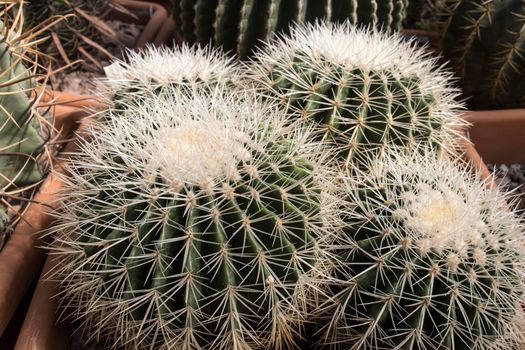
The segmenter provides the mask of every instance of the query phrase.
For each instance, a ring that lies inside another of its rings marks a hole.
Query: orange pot
[[[475,111],[470,111],[465,114],[465,119],[474,125],[470,130],[470,137],[479,153],[485,163],[500,164],[525,164],[525,109],[509,109],[507,110]]]
[[[135,49],[142,49],[149,43],[153,43],[160,29],[168,17],[168,12],[165,7],[157,3],[148,1],[128,0],[112,0],[117,4],[122,6],[128,10],[133,16],[125,16],[120,13],[115,13],[115,18],[130,23],[136,23],[145,25],[144,29],[135,43]]]

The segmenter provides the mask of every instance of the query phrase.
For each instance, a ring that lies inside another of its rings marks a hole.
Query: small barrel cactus
[[[345,232],[329,247],[338,255],[340,260],[329,274],[330,278],[324,278],[326,294],[332,296],[317,311],[327,320],[321,326],[321,343],[344,349],[395,349],[418,350],[426,349],[459,350],[512,349],[523,341],[525,276],[525,263],[523,226],[507,205],[505,196],[470,173],[469,169],[459,170],[460,162],[440,159],[424,152],[408,155],[388,154],[375,161],[368,171],[357,172],[354,177],[346,181],[350,201],[355,206],[347,211]]]
[[[162,93],[167,88],[169,92],[171,87],[177,87],[186,89],[190,92],[197,88],[205,88],[212,89],[216,86],[235,85],[241,73],[240,67],[236,65],[232,58],[226,56],[218,50],[208,48],[193,47],[183,44],[173,49],[165,47],[158,48],[151,46],[142,51],[128,51],[125,60],[116,60],[109,66],[105,67],[106,78],[102,82],[100,89],[105,97],[107,105],[115,110],[123,110],[129,105]]]
[[[255,47],[262,41],[268,41],[278,33],[288,31],[290,24],[295,23],[313,22],[317,20],[322,20],[332,22],[340,22],[348,20],[353,24],[372,25],[389,30],[399,30],[406,15],[408,0],[309,0],[263,1],[245,0],[238,1],[180,0],[171,0],[174,19],[179,32],[184,40],[192,43],[209,44],[222,47],[226,51],[231,51],[243,59],[251,55]]]
[[[459,92],[448,83],[449,74],[436,67],[436,59],[429,58],[424,51],[396,36],[390,36],[374,31],[356,28],[347,23],[341,25],[323,24],[300,26],[292,29],[291,35],[274,41],[256,54],[255,61],[249,68],[249,77],[264,95],[277,100],[291,111],[291,115],[319,125],[321,138],[334,144],[346,161],[365,160],[379,149],[397,146],[410,147],[416,144],[424,143],[451,149],[461,137],[460,130],[464,124],[458,113],[462,106],[454,101]]]
[[[171,92],[149,99],[120,115],[94,127],[91,144],[86,144],[72,163],[55,229],[56,240],[53,250],[59,260],[55,277],[63,286],[64,305],[78,309],[73,314],[82,319],[91,339],[104,340],[110,348],[145,349],[268,349],[294,348],[294,294],[297,282],[323,254],[317,248],[317,238],[328,234],[337,220],[329,205],[338,201],[331,192],[330,173],[321,163],[327,163],[323,151],[308,140],[308,135],[297,129],[288,134],[284,128],[282,112],[272,105],[262,104],[252,92],[233,94],[229,88],[202,89],[189,95],[171,87]]]
[[[0,24],[0,67],[2,72],[0,76],[0,188],[2,192],[0,199],[0,249],[4,239],[3,235],[11,229],[6,211],[9,206],[13,209],[9,203],[11,198],[22,192],[30,189],[42,179],[43,172],[36,158],[44,152],[45,140],[41,133],[42,127],[38,113],[34,107],[36,93],[34,92],[37,63],[27,57],[28,51],[33,50],[31,35],[23,32],[21,27],[23,23],[20,19],[12,20],[12,7],[0,11],[3,20]],[[28,69],[29,64],[33,66]]]
[[[460,83],[471,109],[520,108],[525,107],[525,2],[521,0],[511,0],[507,1],[497,0],[446,0],[444,7],[441,49],[444,57],[455,71],[460,79]]]

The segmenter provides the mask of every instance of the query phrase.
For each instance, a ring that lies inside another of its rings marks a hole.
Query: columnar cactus
[[[267,97],[280,101],[283,107],[289,109],[293,118],[299,117],[310,123],[320,125],[320,137],[336,145],[347,162],[366,159],[379,149],[397,146],[409,147],[422,142],[453,150],[455,143],[461,138],[459,130],[465,124],[459,117],[460,104],[454,101],[459,92],[451,86],[448,80],[449,74],[436,66],[436,59],[431,58],[422,50],[396,36],[392,36],[365,29],[358,29],[346,23],[342,25],[320,24],[293,28],[290,36],[273,41],[258,53],[250,67],[250,78]]]
[[[177,87],[187,89],[188,93],[197,88],[205,88],[212,89],[218,85],[229,85],[234,86],[241,75],[240,67],[236,65],[232,58],[223,54],[218,50],[207,48],[192,47],[184,44],[172,49],[166,47],[158,48],[151,46],[142,51],[128,51],[125,60],[116,59],[113,64],[105,68],[106,77],[100,87],[106,99],[107,105],[119,110],[125,109],[126,106],[162,93],[167,88],[169,92],[171,87]]]
[[[243,59],[249,56],[260,41],[268,41],[280,32],[287,31],[290,24],[295,23],[312,22],[318,20],[337,22],[348,20],[353,24],[378,26],[391,31],[400,29],[402,22],[406,15],[408,0],[334,0],[330,1],[320,0],[257,1],[251,0],[233,1],[183,0],[171,0],[175,23],[184,40],[193,43],[210,44],[221,47],[226,51],[231,51]]]
[[[487,184],[452,161],[436,159],[433,155],[424,152],[410,155],[387,155],[374,162],[369,171],[358,171],[353,178],[346,181],[349,199],[356,206],[347,212],[345,233],[330,247],[339,255],[339,261],[330,273],[331,279],[324,278],[326,294],[332,296],[318,310],[326,320],[320,326],[321,343],[343,349],[398,349],[415,350],[430,349],[465,350],[510,349],[523,343],[525,255],[523,250],[524,238],[523,226],[506,204],[506,197],[496,190],[487,188]]]
[[[511,0],[507,1],[497,0],[446,0],[444,8],[441,49],[445,59],[449,61],[451,66],[460,78],[460,82],[471,108],[478,109],[525,107],[525,3],[521,0]]]
[[[10,198],[20,192],[28,190],[42,179],[43,173],[37,160],[38,155],[44,150],[45,141],[41,134],[41,127],[34,105],[35,101],[34,92],[36,63],[27,58],[27,50],[32,50],[30,36],[22,31],[20,17],[14,20],[10,17],[13,4],[0,12],[4,21],[0,23],[0,83],[0,189],[2,193],[0,197],[0,246],[9,221],[6,211]],[[26,68],[26,64],[32,64],[31,69]]]
[[[294,340],[292,293],[296,292],[296,283],[321,255],[317,248],[318,237],[328,235],[336,221],[329,204],[338,202],[331,194],[328,171],[323,168],[323,153],[309,141],[308,135],[298,130],[285,134],[282,112],[270,105],[262,104],[252,93],[234,94],[227,88],[197,91],[190,95],[171,87],[171,92],[154,97],[95,127],[91,143],[86,145],[72,162],[55,228],[56,242],[53,248],[58,260],[55,276],[63,286],[64,304],[76,310],[75,315],[83,321],[91,339],[105,340],[109,348],[150,349],[272,349],[293,348]]]

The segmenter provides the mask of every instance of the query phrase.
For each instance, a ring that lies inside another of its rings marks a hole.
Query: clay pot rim
[[[141,49],[147,46],[148,43],[154,43],[157,34],[168,18],[168,10],[163,6],[157,3],[137,0],[113,0],[118,4],[131,11],[136,10],[148,11],[149,15],[149,19],[147,21],[143,18],[137,18],[127,17],[120,14],[120,16],[116,14],[115,18],[120,19],[129,23],[135,23],[146,24],[142,32],[137,39],[135,45],[135,49]]]

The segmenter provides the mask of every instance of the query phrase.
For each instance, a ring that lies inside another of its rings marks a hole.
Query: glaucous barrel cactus
[[[179,32],[184,40],[192,43],[209,44],[222,47],[226,51],[231,51],[243,59],[251,55],[254,48],[262,41],[268,41],[278,33],[283,31],[287,32],[291,23],[313,22],[319,20],[334,22],[340,22],[348,20],[353,24],[376,26],[392,31],[399,30],[406,15],[408,0],[330,0],[293,0],[279,1],[257,0],[225,1],[211,0],[171,0],[173,16]]]
[[[448,61],[460,79],[460,83],[471,109],[518,108],[525,107],[525,3],[521,0],[445,0],[444,7],[441,49],[444,57]]]
[[[271,99],[278,100],[284,108],[288,108],[292,118],[301,118],[310,123],[319,125],[319,136],[335,145],[347,162],[367,159],[380,149],[398,146],[408,147],[423,143],[453,149],[464,123],[459,117],[460,104],[454,101],[459,92],[449,84],[450,74],[436,67],[436,59],[428,57],[423,50],[397,36],[390,36],[372,30],[356,28],[345,22],[345,24],[321,24],[301,26],[293,28],[290,35],[273,41],[258,53],[249,68],[249,77],[257,86],[261,93]]]
[[[468,169],[459,170],[460,162],[438,159],[429,153],[421,152],[410,155],[386,154],[371,165],[370,170],[357,172],[354,177],[346,181],[349,200],[355,207],[346,212],[346,231],[330,246],[340,259],[322,285],[331,297],[319,309],[322,321],[320,335],[322,344],[341,349],[395,349],[418,350],[427,349],[454,350],[518,349],[523,342],[525,274],[524,233],[522,224],[508,207],[505,196],[495,189],[491,189]]]
[[[53,250],[58,260],[55,276],[63,285],[63,301],[84,324],[90,339],[105,340],[109,348],[152,349],[272,349],[293,348],[294,327],[292,295],[297,292],[296,283],[323,254],[317,248],[317,239],[333,230],[337,213],[329,208],[338,200],[331,193],[330,170],[323,167],[326,155],[299,128],[289,134],[285,132],[282,113],[272,105],[261,104],[253,93],[232,94],[229,88],[218,88],[212,91],[202,89],[189,95],[171,87],[172,94],[159,95],[94,128],[91,139],[72,162],[54,232],[56,240]]]
[[[127,105],[139,103],[140,100],[147,99],[155,95],[162,94],[166,88],[169,92],[171,87],[178,87],[186,90],[190,93],[197,88],[213,89],[218,85],[224,86],[229,85],[234,86],[241,75],[240,67],[236,65],[232,58],[226,56],[216,49],[193,47],[183,44],[172,49],[165,47],[158,48],[151,46],[142,51],[128,51],[125,60],[116,60],[109,66],[105,67],[106,78],[102,82],[100,89],[105,97],[107,105],[116,110],[124,110]]]
[[[11,198],[21,192],[27,191],[42,179],[43,173],[36,158],[44,151],[45,140],[41,134],[40,120],[34,105],[36,95],[34,91],[37,76],[35,72],[37,64],[27,57],[27,50],[33,50],[31,43],[32,35],[23,32],[21,27],[23,24],[19,17],[12,19],[12,11],[14,3],[0,11],[3,22],[0,22],[0,132],[0,187],[2,194],[0,198],[0,248],[1,248],[5,232],[8,228],[10,221],[6,213]]]

